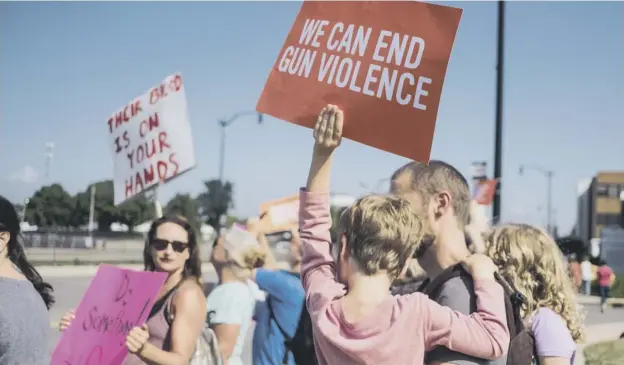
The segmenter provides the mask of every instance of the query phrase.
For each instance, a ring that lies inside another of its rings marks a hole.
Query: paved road
[[[87,287],[88,287],[91,277],[69,277],[65,278],[53,278],[47,279],[54,287],[57,302],[52,309],[50,315],[52,321],[50,331],[49,350],[53,350],[60,336],[58,331],[54,328],[55,324],[65,312],[77,305]],[[588,312],[585,322],[589,325],[609,323],[622,321],[624,318],[624,309],[609,308],[605,314],[600,314],[600,309],[598,304],[587,304],[585,306]],[[246,344],[244,360],[246,364],[251,364],[251,341],[247,340]],[[213,271],[204,277],[207,282],[213,282],[217,279]],[[253,330],[249,334],[249,340]],[[624,333],[624,328],[621,329]]]

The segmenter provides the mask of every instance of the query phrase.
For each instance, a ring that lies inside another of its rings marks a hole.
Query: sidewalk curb
[[[584,344],[585,346],[600,342],[619,339],[620,335],[624,332],[624,321],[619,321],[617,322],[606,323],[591,325],[586,327],[587,337],[586,343]]]
[[[580,305],[589,304],[600,304],[601,298],[597,296],[591,296],[577,295],[577,303],[582,304]],[[607,304],[610,305],[624,305],[624,298],[608,298],[607,300]]]

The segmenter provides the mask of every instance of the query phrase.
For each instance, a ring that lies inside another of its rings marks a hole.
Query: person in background
[[[582,294],[589,296],[591,293],[592,267],[592,266],[587,255],[584,255],[580,267],[582,283]]]
[[[611,287],[614,283],[615,277],[613,270],[609,267],[605,261],[602,261],[600,266],[597,271],[597,281],[598,281],[601,300],[601,312],[604,313],[607,306],[607,300],[610,295],[610,291]]]
[[[573,284],[576,293],[579,293],[580,288],[581,284],[581,271],[580,264],[575,254],[571,254],[568,261],[568,272]]]
[[[584,337],[583,318],[576,300],[576,292],[563,264],[560,250],[549,234],[540,229],[524,224],[507,224],[493,228],[486,240],[486,252],[498,267],[500,275],[516,290],[525,296],[526,301],[521,308],[521,314],[528,325],[534,338],[536,355],[538,356],[540,365],[573,365],[576,353],[576,343],[583,341]]]
[[[287,338],[292,339],[298,326],[300,316],[304,306],[304,291],[300,280],[301,248],[298,231],[296,228],[291,229],[292,235],[289,252],[289,270],[277,270],[274,258],[264,234],[266,223],[266,218],[247,225],[249,231],[257,235],[262,248],[267,254],[267,259],[263,268],[253,269],[251,278],[266,295],[265,301],[258,302],[255,316],[256,324],[253,339],[253,365],[295,365],[293,354],[286,350],[285,343]]]
[[[207,304],[208,320],[217,337],[220,351],[225,365],[243,365],[242,357],[244,344],[248,331],[251,325],[257,298],[255,289],[249,280],[253,269],[264,266],[266,254],[261,248],[255,236],[241,228],[235,226],[228,230],[215,241],[211,256],[211,260],[219,279],[219,285],[214,288],[207,297]]]
[[[26,364],[31,365],[46,365],[50,363],[48,348],[48,336],[50,319],[48,311],[54,302],[52,286],[44,281],[37,271],[27,259],[20,235],[20,220],[13,204],[5,198],[0,195],[0,365]]]
[[[483,358],[499,358],[508,350],[509,338],[502,287],[494,280],[495,268],[491,260],[483,255],[473,255],[465,261],[469,272],[473,275],[477,302],[477,312],[470,316],[460,314],[438,304],[419,293],[401,296],[390,295],[391,282],[403,275],[414,252],[420,244],[424,231],[423,221],[409,201],[394,195],[371,195],[359,199],[341,214],[338,225],[338,242],[331,242],[330,175],[333,154],[341,141],[343,126],[343,113],[336,106],[330,105],[321,111],[314,129],[315,142],[306,188],[300,191],[300,232],[303,248],[301,275],[306,297],[306,304],[314,331],[316,354],[320,365],[370,364],[381,365],[415,365],[424,363],[425,352],[439,345]],[[435,207],[431,212],[436,215],[439,208]]]
[[[145,324],[131,329],[126,338],[126,343],[129,353],[123,365],[169,365],[188,364],[194,352],[197,341],[206,319],[205,300],[200,281],[201,275],[201,264],[196,233],[185,218],[177,216],[159,218],[153,222],[148,233],[143,252],[145,271],[153,271],[164,272],[168,275]],[[75,315],[70,311],[61,319],[60,326],[61,332],[69,327]]]

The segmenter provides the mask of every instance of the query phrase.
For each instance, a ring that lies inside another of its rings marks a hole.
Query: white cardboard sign
[[[290,223],[297,222],[299,215],[299,200],[291,201],[290,202],[273,206],[269,208],[268,214],[271,220],[272,226],[279,226],[286,225]]]
[[[168,77],[158,86],[152,88],[117,111],[108,119],[107,125],[114,162],[114,186],[115,206],[162,182],[166,182],[178,175],[193,168],[196,163],[182,75],[178,73]]]

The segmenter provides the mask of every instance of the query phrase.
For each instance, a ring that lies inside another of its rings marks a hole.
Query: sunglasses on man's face
[[[173,250],[178,253],[182,253],[188,246],[188,243],[177,241],[171,241],[163,239],[156,238],[152,240],[151,244],[154,249],[158,251],[162,251],[167,249],[170,243],[171,245]]]

